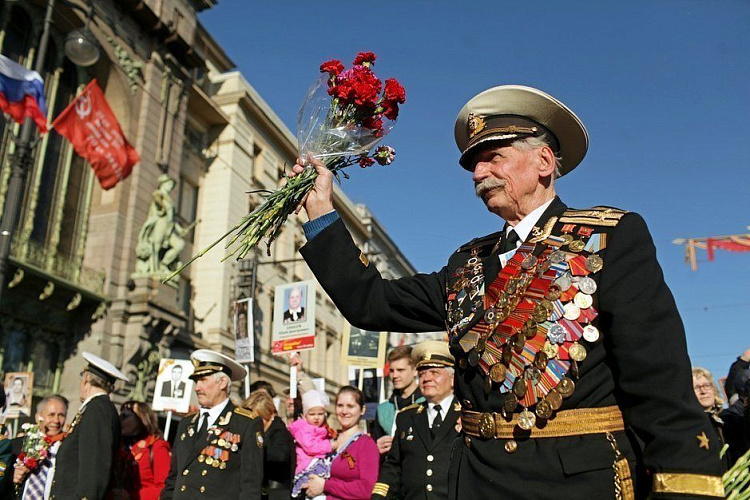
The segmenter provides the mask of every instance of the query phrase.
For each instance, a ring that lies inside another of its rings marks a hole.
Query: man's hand
[[[23,482],[25,478],[29,473],[29,468],[22,464],[16,464],[13,479],[14,484],[19,484]]]
[[[381,455],[385,454],[391,449],[392,445],[393,437],[391,436],[383,436],[378,439],[376,443],[379,451]]]
[[[303,370],[303,361],[301,357],[298,352],[295,351],[290,354],[289,359],[289,363],[290,367],[297,367],[298,370]]]
[[[300,209],[304,207],[310,220],[316,219],[334,210],[332,201],[333,193],[333,174],[321,161],[309,155],[305,163],[314,167],[318,174],[313,188],[305,197],[297,208],[295,213],[299,213]],[[292,169],[291,177],[301,174],[306,168],[300,158]]]

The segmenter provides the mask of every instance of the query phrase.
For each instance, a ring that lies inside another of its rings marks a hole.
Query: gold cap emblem
[[[472,112],[468,116],[469,138],[473,138],[476,134],[480,132],[484,129],[486,125],[484,119],[477,116]]]

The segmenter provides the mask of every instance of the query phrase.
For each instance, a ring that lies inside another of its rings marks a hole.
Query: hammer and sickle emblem
[[[90,96],[88,92],[85,92],[76,100],[74,109],[81,120],[90,114],[92,109],[92,105]]]

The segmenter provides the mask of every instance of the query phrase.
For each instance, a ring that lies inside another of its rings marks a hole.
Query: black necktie
[[[443,421],[441,413],[441,407],[438,403],[433,408],[436,413],[436,415],[433,421],[431,429],[431,434],[433,438],[436,432],[440,427]]]
[[[517,233],[512,229],[510,229],[506,236],[501,249],[501,253],[507,252],[511,250],[516,250],[517,244],[520,239]]]
[[[207,435],[208,423],[208,419],[209,415],[207,411],[201,413],[200,419],[201,419],[199,428],[198,432],[196,436],[196,440],[205,440]]]

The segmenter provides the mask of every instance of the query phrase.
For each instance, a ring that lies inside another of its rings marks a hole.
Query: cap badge
[[[474,113],[469,113],[468,117],[469,137],[470,139],[480,132],[485,128],[486,124],[483,118],[474,115]]]

